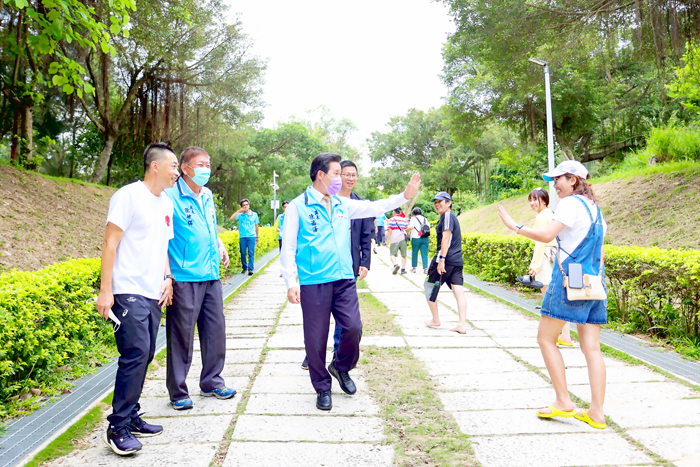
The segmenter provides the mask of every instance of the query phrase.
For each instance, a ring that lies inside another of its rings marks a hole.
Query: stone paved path
[[[414,354],[425,363],[431,376],[438,385],[443,404],[454,416],[463,432],[471,436],[478,460],[485,466],[653,465],[664,459],[680,467],[700,466],[700,393],[641,366],[630,365],[606,357],[608,381],[605,412],[620,429],[596,430],[575,419],[542,420],[535,416],[534,409],[542,407],[554,400],[554,392],[547,378],[545,366],[536,342],[538,322],[499,302],[467,290],[469,332],[464,337],[449,331],[457,322],[455,310],[457,301],[445,286],[440,293],[442,328],[436,329],[426,328],[422,322],[430,317],[422,287],[425,276],[421,274],[391,276],[386,248],[381,248],[379,256],[385,262],[382,268],[376,259],[366,282],[374,295],[385,304],[396,317]],[[566,366],[570,392],[584,401],[591,402],[584,356],[578,347],[562,350]],[[656,459],[644,452],[639,445],[658,455]]]
[[[359,393],[352,397],[344,395],[334,380],[332,412],[321,412],[315,408],[315,394],[307,372],[299,368],[304,356],[301,308],[287,302],[283,280],[279,276],[279,264],[277,259],[225,306],[227,321],[227,357],[223,375],[228,385],[236,388],[238,392],[234,399],[227,401],[198,397],[198,375],[201,370],[201,358],[197,350],[187,383],[195,406],[189,411],[174,411],[168,404],[164,366],[150,372],[140,402],[147,421],[164,425],[164,433],[157,437],[141,439],[145,447],[133,457],[119,458],[104,445],[101,438],[106,424],[87,438],[88,449],[76,451],[51,463],[52,466],[92,465],[109,466],[209,466],[213,460],[222,461],[217,452],[230,443],[223,462],[224,467],[333,466],[390,466],[393,462],[393,448],[381,445],[384,430],[378,407],[368,395],[367,386],[359,369],[353,372]]]
[[[390,309],[404,336],[364,337],[361,345],[409,346],[416,357],[424,362],[438,389],[441,400],[465,434],[470,435],[478,459],[484,466],[653,465],[700,466],[700,394],[643,367],[606,358],[608,373],[606,411],[617,427],[597,431],[574,419],[540,420],[533,411],[552,401],[553,394],[535,338],[537,323],[506,305],[467,291],[469,331],[464,337],[447,330],[457,323],[455,299],[446,287],[440,295],[443,327],[435,330],[422,324],[430,316],[422,288],[423,274],[391,275],[386,248],[380,248],[366,282],[372,293]],[[179,413],[168,407],[164,366],[149,373],[141,404],[148,420],[165,425],[164,435],[144,440],[144,449],[132,458],[118,458],[101,443],[102,430],[87,438],[88,447],[50,463],[55,466],[89,465],[114,466],[208,466],[213,461],[226,467],[307,466],[388,466],[393,464],[393,446],[382,446],[384,425],[378,415],[379,408],[369,395],[361,367],[351,372],[359,388],[356,397],[345,396],[333,382],[333,410],[326,414],[315,409],[315,396],[307,372],[300,369],[303,353],[301,308],[287,303],[285,287],[279,275],[278,262],[273,263],[227,304],[227,363],[222,376],[240,392],[233,400],[221,401],[193,396],[195,409]],[[571,392],[584,401],[590,400],[584,359],[578,348],[563,350]],[[192,394],[198,393],[197,376],[202,364],[194,364],[188,382]]]

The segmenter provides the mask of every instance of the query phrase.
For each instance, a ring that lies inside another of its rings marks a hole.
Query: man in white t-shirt
[[[172,301],[172,284],[175,279],[170,273],[167,254],[169,241],[173,236],[173,204],[162,190],[173,186],[179,176],[177,157],[166,143],[152,143],[144,151],[144,180],[124,186],[113,195],[110,202],[102,253],[100,293],[96,303],[99,314],[114,321],[116,345],[120,354],[112,404],[113,412],[108,418],[109,424],[104,436],[105,443],[118,455],[128,455],[140,450],[142,445],[134,436],[145,437],[159,435],[163,430],[162,426],[149,424],[141,419],[139,400],[145,379],[147,368],[154,356],[156,339],[161,317],[161,308]]]

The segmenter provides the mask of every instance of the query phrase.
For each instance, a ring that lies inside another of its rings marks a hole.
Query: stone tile
[[[483,465],[490,467],[549,467],[570,466],[652,464],[653,460],[617,434],[609,430],[595,433],[528,435],[523,436],[475,437],[471,438],[477,458]]]
[[[246,414],[254,414],[269,415],[273,414],[290,415],[312,415],[317,416],[332,415],[377,415],[380,409],[368,394],[358,394],[351,396],[342,393],[334,392],[332,396],[333,400],[333,410],[325,412],[316,408],[316,394],[251,394],[250,398],[246,407]]]
[[[606,404],[613,403],[638,402],[648,402],[656,400],[675,399],[679,399],[699,396],[696,392],[680,384],[672,382],[643,382],[641,383],[614,383],[606,385],[605,398]],[[583,385],[569,385],[568,390],[583,400],[590,402],[591,398],[590,387],[587,383]]]
[[[498,373],[524,371],[528,369],[525,366],[518,362],[508,355],[503,353],[504,355],[487,359],[474,359],[454,362],[454,361],[441,362],[437,361],[429,361],[425,362],[429,374],[434,375],[450,375],[467,374],[490,373]]]
[[[267,347],[272,348],[303,349],[304,347],[303,335],[281,334],[276,334],[271,337],[267,343]],[[327,346],[333,348],[333,337],[329,331],[329,336],[327,339]]]
[[[551,402],[554,397],[554,391],[550,388],[543,388],[541,389],[501,390],[496,390],[461,392],[447,392],[439,393],[439,396],[443,403],[445,409],[451,412],[475,410],[510,409],[534,409],[538,409],[544,407]]]
[[[308,376],[308,370],[302,370],[300,361],[295,363],[267,363],[263,364],[258,375],[259,376]]]
[[[491,338],[485,337],[467,337],[465,336],[461,339],[446,339],[439,337],[422,337],[406,336],[406,340],[409,346],[414,347],[439,347],[443,348],[462,347],[496,347],[496,343]]]
[[[234,398],[226,400],[220,400],[213,397],[203,397],[191,394],[191,398],[194,404],[193,409],[187,410],[175,410],[170,406],[168,397],[142,397],[139,401],[141,407],[141,411],[148,413],[148,417],[183,417],[203,415],[222,414],[235,414],[242,395],[239,392]]]
[[[512,337],[526,338],[531,339],[532,342],[536,342],[538,330],[528,328],[524,329],[514,328],[491,328],[486,330],[482,332],[484,332],[493,338],[503,337],[507,337],[514,338]]]
[[[301,364],[306,354],[305,350],[269,350],[264,363],[296,363]],[[329,363],[332,359],[333,355],[332,351],[326,353],[326,362]]]
[[[255,363],[259,362],[262,351],[261,347],[256,349],[240,349],[228,350],[226,351],[225,360],[227,364],[244,363]],[[194,352],[193,359],[194,362],[201,362],[201,354],[198,350]]]
[[[237,440],[280,441],[348,442],[378,442],[384,438],[381,419],[374,417],[324,417],[272,416],[243,415],[238,418],[232,439]]]
[[[236,319],[230,316],[227,316],[226,319],[227,328],[232,327],[237,327],[242,326],[251,327],[255,326],[266,327],[271,327],[276,323],[276,319]]]
[[[402,326],[403,335],[410,336],[437,337],[445,338],[450,337],[456,338],[469,337],[488,337],[484,331],[473,329],[468,329],[466,335],[462,335],[451,331],[445,326],[438,328],[433,328],[425,326],[415,327]]]
[[[462,432],[471,436],[496,435],[535,434],[592,432],[596,430],[587,424],[573,418],[540,419],[533,410],[523,410],[511,409],[509,410],[499,410],[452,412]]]
[[[150,445],[146,446],[136,454],[122,457],[115,454],[106,446],[74,451],[70,455],[57,459],[46,465],[53,467],[60,467],[80,465],[108,467],[132,467],[136,466],[163,467],[179,466],[186,467],[208,467],[216,452],[218,444],[181,444]]]
[[[650,450],[664,458],[673,462],[677,465],[682,464],[700,466],[700,427],[685,427],[681,428],[657,428],[628,430],[627,434],[641,443]]]
[[[262,338],[230,338],[226,339],[226,349],[260,349],[259,352],[261,351],[267,339],[267,336]],[[200,350],[200,344],[199,340],[195,340],[194,345],[195,351]]]
[[[164,380],[151,379],[147,379],[144,384],[144,385],[141,397],[169,397],[168,392]],[[246,377],[232,377],[228,378],[225,378],[225,382],[228,387],[232,387],[241,393],[247,388],[250,382],[250,378]],[[200,394],[199,379],[187,379],[186,382],[190,395],[195,395]]]
[[[254,381],[251,393],[294,394],[316,394],[307,371],[306,376],[258,376]],[[359,378],[352,371],[350,375],[353,379],[359,393],[367,391],[367,384],[363,379]],[[338,394],[343,392],[338,385],[337,380],[332,377],[332,394]]]
[[[580,349],[574,348],[560,348],[561,353],[567,368],[573,368],[577,367],[582,368],[586,368],[586,361],[584,356]],[[544,360],[539,349],[512,349],[511,352],[517,357],[538,368],[545,368]],[[603,358],[608,368],[620,366],[625,366],[623,362],[605,357]]]
[[[507,348],[537,348],[539,351],[539,346],[535,338],[529,337],[491,337],[499,346]]]
[[[278,324],[287,325],[299,325],[303,324],[303,320],[302,316],[297,316],[299,317],[281,317]]]
[[[643,428],[682,425],[700,425],[700,399],[686,399],[684,400],[661,400],[644,402],[612,403],[605,405],[606,415],[611,417],[616,423],[625,428]]]
[[[528,371],[522,371],[520,372],[481,374],[436,376],[432,378],[444,389],[451,390],[486,390],[509,389],[524,389],[549,388],[550,384],[534,372]]]
[[[607,384],[622,383],[663,381],[667,380],[664,376],[647,368],[639,366],[624,365],[626,366],[615,366],[606,370]],[[569,368],[565,371],[568,384],[589,384],[588,372],[587,368]]]
[[[393,347],[405,347],[406,343],[403,337],[397,336],[363,336],[360,343],[361,346]]]
[[[255,364],[225,364],[220,376],[226,378],[231,377],[252,376],[255,368]],[[164,365],[149,373],[148,378],[154,380],[158,379],[163,381],[166,377],[166,366]],[[189,377],[198,377],[201,373],[202,367],[201,362],[197,362],[192,364],[189,371]]]
[[[332,444],[310,443],[277,443],[255,442],[234,442],[229,446],[227,457],[222,467],[269,467],[292,466],[317,467],[347,467],[364,466],[389,467],[393,465],[393,448],[389,446],[375,446],[364,444]]]
[[[495,348],[472,348],[450,349],[415,349],[410,349],[414,355],[421,360],[428,362],[466,362],[480,360],[487,360],[507,358],[512,359],[508,353],[501,349]]]

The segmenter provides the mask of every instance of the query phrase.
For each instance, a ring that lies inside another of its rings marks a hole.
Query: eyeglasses
[[[359,179],[358,174],[352,173],[344,173],[346,174],[341,174],[342,177],[349,179]]]

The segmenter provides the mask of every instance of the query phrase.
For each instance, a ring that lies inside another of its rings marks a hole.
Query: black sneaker
[[[248,270],[248,275],[250,276],[254,275],[254,271],[251,269],[252,270]]]
[[[401,269],[400,274],[403,274],[401,275],[407,274],[407,271],[405,269]]]
[[[144,421],[141,417],[143,413],[138,415],[135,419],[133,419],[128,427],[132,434],[136,437],[146,437],[157,436],[163,432],[163,427],[159,425],[150,424]]]
[[[392,274],[395,275],[397,274],[400,268],[401,267],[397,264],[396,263],[393,267],[393,269]]]
[[[241,274],[245,274],[249,271],[247,269],[242,269]]]
[[[350,395],[354,395],[356,392],[356,387],[353,381],[347,372],[341,372],[336,369],[335,364],[335,360],[332,360],[328,368],[329,373],[336,378],[341,388],[346,394]]]
[[[106,431],[103,440],[115,453],[121,456],[125,456],[130,455],[138,451],[142,448],[142,444],[133,436],[129,428],[126,426],[119,428],[113,428],[110,424]]]
[[[301,368],[304,370],[308,370],[309,368],[308,363],[308,359],[306,355],[301,365]]]

